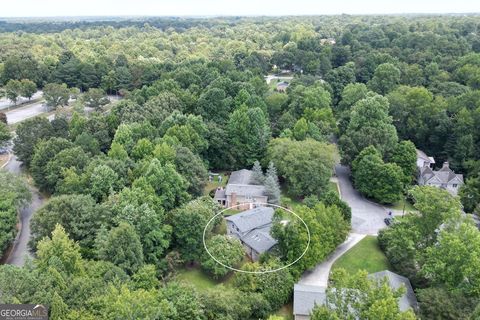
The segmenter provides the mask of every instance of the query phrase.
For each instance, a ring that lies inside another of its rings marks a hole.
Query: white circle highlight
[[[284,266],[274,269],[270,270],[258,271],[251,271],[243,270],[226,265],[218,260],[211,254],[206,245],[206,234],[207,228],[212,221],[218,216],[223,214],[226,210],[238,207],[246,203],[242,203],[237,205],[223,209],[218,213],[213,216],[207,223],[203,231],[203,235],[202,239],[204,247],[209,256],[216,262],[224,267],[233,271],[244,273],[253,274],[263,274],[277,272],[287,268],[295,264],[305,255],[309,248],[311,237],[310,232],[308,226],[305,222],[301,217],[291,210],[281,206],[273,204],[265,203],[255,203],[258,205],[266,206],[270,206],[282,209],[292,214],[300,220],[303,224],[307,230],[308,240],[306,248],[298,258],[292,262]]]

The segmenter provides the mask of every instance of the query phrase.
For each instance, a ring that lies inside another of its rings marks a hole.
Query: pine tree
[[[68,311],[68,307],[64,302],[61,296],[55,291],[52,300],[50,312],[50,318],[53,320],[59,320],[64,319],[67,317]]]
[[[265,180],[265,184],[264,182],[265,188],[265,194],[267,195],[268,199],[268,203],[273,204],[279,205],[280,203],[280,187],[278,183],[273,176],[269,175]]]
[[[254,163],[252,170],[253,171],[252,176],[252,181],[251,181],[253,184],[260,185],[264,183],[265,181],[265,176],[264,176],[262,168],[258,160],[257,159]]]
[[[277,170],[273,162],[271,160],[270,162],[266,172],[266,177],[267,177],[271,176],[277,183],[277,184],[279,183]]]

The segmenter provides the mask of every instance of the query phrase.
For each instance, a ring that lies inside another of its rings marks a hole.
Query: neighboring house
[[[214,200],[226,208],[237,206],[236,209],[251,209],[263,203],[267,203],[268,198],[265,194],[265,187],[262,185],[257,185],[251,184],[252,178],[252,170],[242,169],[231,173],[228,183],[225,188],[218,188],[215,193]]]
[[[294,291],[293,312],[295,320],[306,320],[310,319],[310,314],[315,306],[316,305],[325,305],[327,302],[327,297],[326,288],[321,286],[317,286],[294,284]],[[400,311],[405,311],[409,309],[417,310],[418,304],[414,291],[408,278],[399,275],[388,270],[385,270],[367,275],[371,279],[381,281],[386,278],[389,285],[392,289],[399,289],[402,285],[405,286],[406,292],[399,298],[398,303]],[[351,289],[342,289],[346,291]]]
[[[326,287],[316,286],[307,285],[295,284],[294,289],[293,312],[295,320],[306,320],[310,319],[310,315],[315,305],[324,305],[326,302]]]
[[[283,81],[278,83],[277,82],[276,89],[279,92],[286,92],[287,88],[288,88],[289,84],[288,82]]]
[[[320,43],[323,45],[327,44],[334,45],[336,44],[336,40],[333,38],[324,38],[320,40]]]
[[[455,172],[449,168],[449,163],[445,161],[441,169],[437,171],[435,171],[429,167],[423,167],[420,171],[418,179],[418,185],[426,185],[433,186],[444,189],[448,191],[453,195],[457,195],[459,189],[464,183],[462,174],[455,174]]]
[[[416,163],[418,171],[419,169],[419,172],[422,168],[427,167],[433,168],[433,166],[435,163],[435,161],[433,157],[430,157],[424,152],[422,150],[416,149],[417,159]]]
[[[272,220],[274,212],[273,208],[269,207],[259,207],[229,216],[225,218],[227,225],[227,233],[228,235],[237,237],[243,245],[247,253],[252,259],[253,261],[257,261],[260,255],[270,250],[277,242],[270,234],[270,230],[272,225]]]
[[[374,279],[381,281],[385,278],[387,279],[387,282],[392,289],[397,289],[404,285],[406,292],[399,298],[399,309],[403,312],[409,309],[417,310],[418,304],[414,291],[408,278],[402,276],[388,270],[382,271],[367,275],[369,278]]]

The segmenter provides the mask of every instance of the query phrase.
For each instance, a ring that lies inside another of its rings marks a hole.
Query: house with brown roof
[[[444,162],[442,168],[438,170],[434,170],[428,166],[421,168],[418,178],[418,184],[422,186],[422,185],[426,185],[433,186],[444,189],[448,191],[453,195],[457,195],[460,187],[464,184],[463,175],[461,174],[456,174],[449,166],[449,162]]]

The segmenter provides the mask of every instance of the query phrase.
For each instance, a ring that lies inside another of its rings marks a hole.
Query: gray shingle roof
[[[422,150],[416,149],[416,154],[418,159],[419,158],[434,164],[435,162],[433,157],[430,157],[424,152]]]
[[[255,229],[251,231],[247,234],[241,238],[241,240],[260,254],[266,252],[272,248],[277,242],[270,234],[271,224],[270,224],[262,228]]]
[[[321,305],[325,304],[327,298],[326,295],[326,287],[306,285],[295,284],[294,286],[293,315],[309,315],[315,305]]]
[[[236,225],[242,233],[250,231],[257,228],[261,228],[271,224],[274,212],[273,208],[269,207],[258,207],[253,209],[244,211],[240,213],[226,217],[225,220],[230,221]]]
[[[226,195],[231,195],[232,193],[236,193],[238,195],[261,196],[265,195],[265,188],[263,185],[259,185],[237,184],[233,184],[229,183],[226,187],[225,191]]]
[[[445,163],[442,168],[437,171],[434,171],[427,167],[423,168],[422,167],[421,175],[425,181],[426,182],[434,178],[439,179],[440,183],[447,184],[451,181],[456,178],[462,183],[463,183],[463,175],[459,174],[455,174],[453,170],[450,169],[448,163]]]
[[[406,289],[406,293],[399,299],[399,307],[401,311],[405,311],[409,309],[417,309],[418,303],[416,297],[410,282],[408,278],[402,276],[392,272],[388,270],[377,272],[369,275],[370,278],[376,279],[380,281],[386,277],[391,288],[397,289],[404,285]]]
[[[230,176],[228,182],[230,184],[236,184],[247,185],[251,183],[252,170],[242,169],[237,171],[233,171]]]

